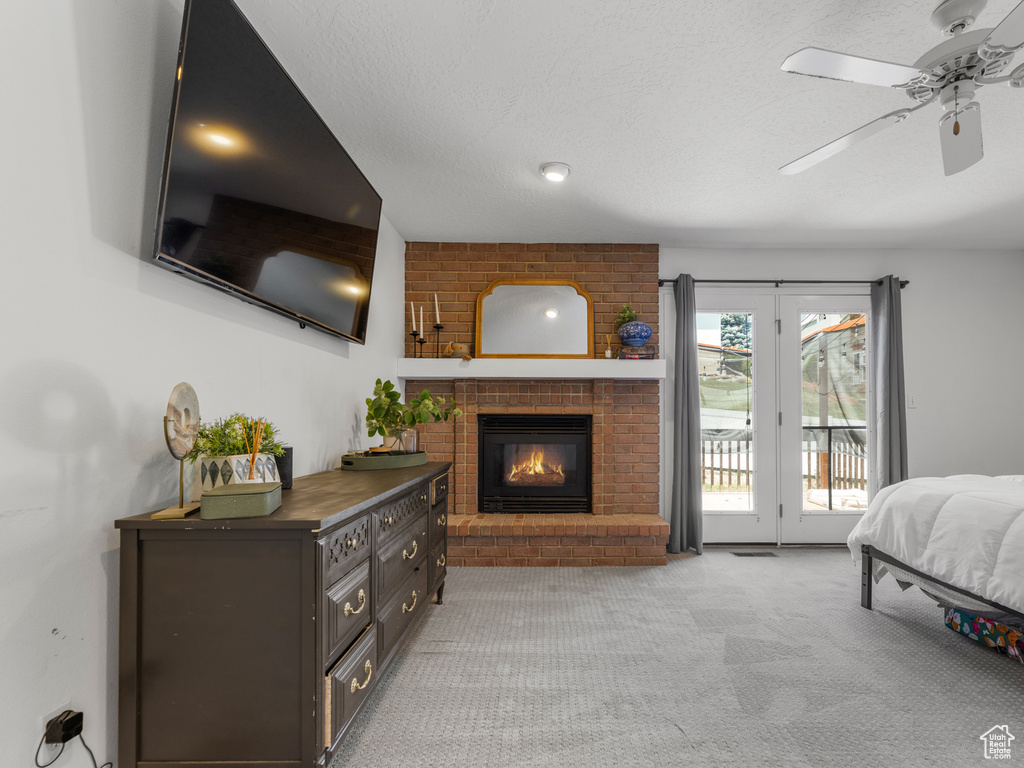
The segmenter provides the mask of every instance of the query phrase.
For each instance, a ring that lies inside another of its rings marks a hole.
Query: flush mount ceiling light
[[[550,181],[559,182],[563,181],[567,178],[571,171],[570,167],[566,163],[552,162],[541,165],[540,170],[542,175]]]
[[[558,310],[554,308],[549,308],[544,311],[545,316],[552,319],[556,318],[559,314]]]

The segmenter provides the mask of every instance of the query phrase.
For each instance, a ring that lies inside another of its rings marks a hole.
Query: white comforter
[[[887,487],[876,494],[867,511],[849,537],[848,544],[856,562],[861,558],[860,545],[869,544],[910,567],[939,580],[1020,612],[1024,612],[1024,475],[1003,476],[959,475],[943,478],[916,478]]]

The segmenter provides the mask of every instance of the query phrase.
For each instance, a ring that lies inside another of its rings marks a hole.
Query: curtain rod
[[[881,280],[815,280],[753,279],[749,280],[731,279],[716,280],[712,279],[694,279],[695,283],[745,284],[773,284],[777,287],[787,284],[814,284],[818,285],[839,284],[881,284]],[[677,278],[658,280],[659,287],[677,282]],[[900,280],[900,287],[905,288],[910,284],[910,280]]]

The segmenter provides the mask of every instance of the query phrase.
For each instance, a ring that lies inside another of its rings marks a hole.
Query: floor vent
[[[732,552],[733,555],[740,557],[777,557],[776,553],[772,552],[760,551],[754,551],[750,552]]]

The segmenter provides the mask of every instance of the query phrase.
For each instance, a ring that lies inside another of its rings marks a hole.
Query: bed
[[[989,624],[1007,625],[1018,630],[1024,626],[1024,475],[999,476],[961,475],[942,478],[915,478],[879,490],[847,541],[854,559],[861,563],[861,606],[872,609],[872,585],[889,572],[904,589],[914,584],[944,607],[948,626],[973,637],[972,627],[980,620],[983,629]]]

